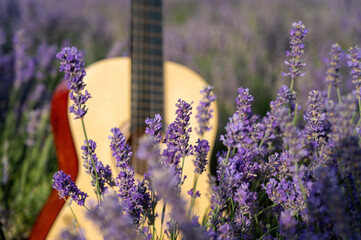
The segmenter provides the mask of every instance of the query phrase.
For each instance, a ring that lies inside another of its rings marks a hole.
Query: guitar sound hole
[[[138,159],[136,155],[137,155],[139,139],[144,135],[145,129],[140,129],[142,130],[137,130],[136,132],[131,134],[127,142],[131,147],[131,149],[133,153],[131,164],[131,165],[136,173],[142,175],[147,171],[148,165],[147,161]]]

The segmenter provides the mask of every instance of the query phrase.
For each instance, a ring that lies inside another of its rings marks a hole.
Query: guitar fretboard
[[[137,144],[136,141],[142,131],[144,134],[145,124],[144,122],[147,117],[153,118],[156,113],[163,115],[164,96],[163,91],[163,63],[162,40],[162,4],[161,0],[132,0],[131,40],[131,58],[132,62],[131,69],[131,123],[132,147],[136,148]],[[145,171],[146,165],[136,161],[133,165],[134,169],[140,173]]]

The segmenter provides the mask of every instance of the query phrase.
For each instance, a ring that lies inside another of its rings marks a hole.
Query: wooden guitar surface
[[[87,103],[89,110],[85,118],[85,125],[87,130],[88,138],[94,140],[97,144],[96,152],[98,157],[105,165],[107,164],[112,167],[113,176],[117,175],[118,171],[115,166],[115,162],[111,156],[110,143],[108,137],[110,134],[110,129],[114,127],[119,127],[127,137],[130,126],[131,108],[131,62],[129,58],[123,57],[103,60],[93,64],[86,69],[87,75],[84,80],[87,85],[86,89],[91,93],[92,97]],[[195,131],[197,124],[195,116],[197,113],[196,108],[201,98],[200,90],[208,84],[201,77],[191,70],[178,64],[171,62],[164,62],[164,110],[163,123],[164,127],[174,121],[176,108],[175,103],[180,99],[193,103],[193,109],[190,122],[193,131],[189,143],[194,144],[199,137]],[[91,177],[86,174],[83,166],[81,157],[82,153],[80,148],[84,143],[84,136],[80,120],[74,120],[67,110],[69,124],[78,160],[78,174],[76,179],[76,183],[80,189],[90,195],[86,202],[87,207],[92,203],[96,204],[96,199],[93,188],[90,183]],[[195,205],[195,213],[202,218],[209,205],[209,181],[207,176],[210,172],[208,163],[207,172],[202,174],[199,178],[197,188],[201,194],[201,198],[197,198]],[[59,239],[57,236],[61,230],[72,225],[74,220],[69,208],[64,205],[47,235],[47,239]],[[86,210],[73,203],[72,207],[75,212],[87,239],[103,239],[96,228],[84,215]],[[189,200],[191,198],[185,193],[193,187],[194,168],[193,161],[193,157],[188,157],[185,162],[184,172],[187,178],[182,188],[182,197]],[[209,140],[212,149],[216,135],[218,114],[216,104],[211,104],[214,111],[211,121],[212,130],[206,133],[204,138]],[[155,116],[148,116],[152,118]]]

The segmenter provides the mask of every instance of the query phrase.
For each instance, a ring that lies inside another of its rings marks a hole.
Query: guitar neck
[[[131,68],[131,122],[132,134],[140,129],[144,129],[144,120],[148,117],[152,117],[156,113],[163,115],[163,104],[164,100],[163,87],[163,62],[162,39],[162,0],[132,0],[132,6],[131,29],[131,59],[132,61]]]

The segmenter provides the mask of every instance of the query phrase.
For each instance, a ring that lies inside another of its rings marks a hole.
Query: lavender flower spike
[[[82,155],[83,161],[84,159],[83,165],[85,168],[87,173],[91,175],[92,179],[92,186],[97,187],[95,183],[98,183],[99,191],[100,195],[106,193],[107,189],[105,185],[106,182],[111,187],[115,186],[115,183],[112,177],[112,173],[109,165],[104,166],[102,162],[97,160],[99,159],[98,158],[95,152],[96,146],[97,146],[95,142],[93,140],[89,139],[88,144],[89,142],[89,147],[87,147],[86,140],[81,148],[83,152],[83,157]],[[92,158],[94,161],[94,165],[93,165]],[[95,170],[94,167],[92,167],[95,166]]]
[[[126,143],[126,139],[124,135],[122,133],[119,128],[112,128],[111,131],[114,134],[111,136],[109,136],[110,141],[111,139],[110,147],[112,151],[112,156],[116,159],[117,163],[116,162],[117,167],[122,168],[124,168],[129,165],[133,154],[131,150],[131,147]]]
[[[209,126],[209,121],[212,117],[213,110],[210,109],[210,104],[216,100],[216,96],[213,92],[213,86],[206,86],[201,90],[201,94],[203,95],[202,101],[201,99],[197,108],[198,113],[196,116],[197,121],[199,125],[200,126],[196,128],[197,135],[198,134],[203,137],[203,134],[211,129],[211,126]]]
[[[355,93],[357,98],[360,99],[361,97],[361,62],[360,64],[361,58],[361,52],[358,46],[352,47],[349,50],[349,54],[347,54],[347,65],[351,68],[350,73],[352,77],[352,82],[354,83],[355,87]]]
[[[76,115],[75,119],[84,117],[88,110],[85,105],[86,101],[91,98],[90,94],[86,89],[84,95],[81,91],[85,88],[85,85],[83,79],[86,74],[84,68],[83,70],[84,63],[81,55],[75,47],[65,47],[56,56],[60,61],[60,67],[59,72],[65,72],[64,80],[67,80],[67,86],[70,91],[70,97],[74,104],[69,107],[70,112]]]
[[[341,82],[340,77],[339,69],[340,67],[341,49],[340,44],[336,43],[332,45],[331,50],[329,54],[329,59],[325,60],[327,65],[326,78],[325,82],[326,82],[329,87],[333,86],[336,88],[338,88]]]
[[[196,157],[194,161],[195,168],[194,172],[199,173],[197,174],[202,174],[205,169],[205,167],[207,163],[207,157],[208,153],[210,150],[209,142],[206,140],[202,140],[198,139],[197,144],[198,145],[194,146],[195,150],[195,157]]]
[[[52,182],[54,182],[53,183],[52,187],[57,190],[60,197],[61,198],[65,198],[66,196],[70,196],[72,200],[74,200],[79,206],[83,206],[86,198],[89,196],[85,193],[79,190],[77,186],[75,184],[71,179],[70,175],[65,174],[63,171],[59,171],[54,174]]]
[[[298,21],[300,22],[295,22],[292,24],[292,28],[290,32],[291,39],[290,41],[290,45],[291,51],[287,51],[286,56],[290,58],[284,62],[289,68],[289,72],[287,73],[281,73],[285,76],[290,76],[291,80],[291,85],[290,89],[292,92],[293,88],[293,84],[294,80],[298,78],[299,76],[303,76],[305,73],[301,71],[301,68],[305,66],[306,64],[302,62],[301,56],[304,52],[304,46],[305,46],[303,42],[304,37],[308,34],[308,30],[305,26],[302,21]]]
[[[145,133],[149,134],[150,136],[154,137],[155,143],[158,144],[162,139],[161,135],[162,127],[163,127],[161,122],[162,120],[162,116],[161,118],[160,114],[155,114],[155,118],[153,119],[146,118],[145,123],[149,126],[147,127],[146,128]]]

